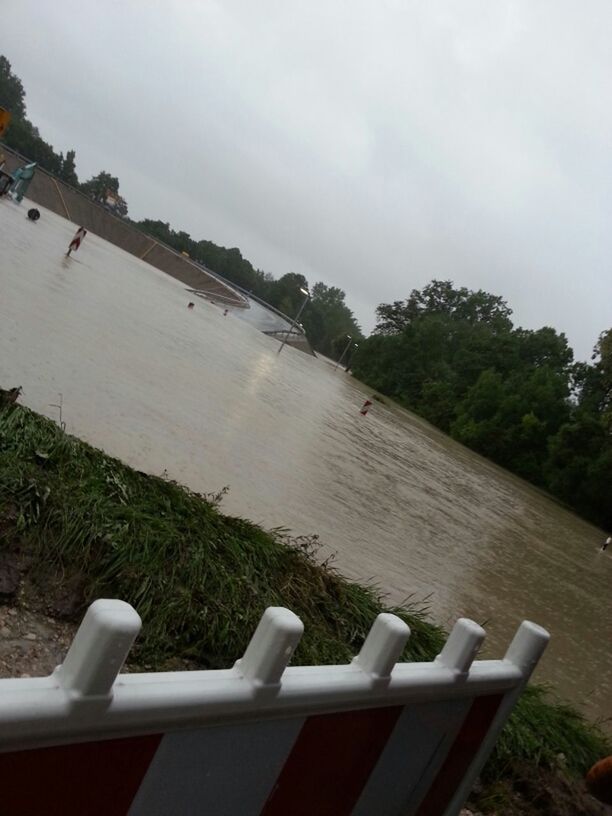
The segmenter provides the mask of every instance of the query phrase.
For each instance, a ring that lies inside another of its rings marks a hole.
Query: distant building
[[[121,216],[127,212],[127,202],[119,194],[107,189],[102,204],[108,209],[115,214]]]

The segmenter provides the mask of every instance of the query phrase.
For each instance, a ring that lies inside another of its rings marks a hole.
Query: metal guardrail
[[[212,302],[221,301],[230,305],[235,305],[235,301],[231,298],[226,297],[220,294],[208,292],[204,290],[189,288],[187,290],[189,293],[207,300]],[[244,308],[250,308],[248,305]]]
[[[282,312],[251,291],[229,280],[218,273],[210,269],[203,263],[195,262],[207,272],[217,278],[222,282],[236,289],[250,299],[254,300],[262,306],[275,314],[282,319],[286,321],[288,325],[292,325],[293,319]],[[296,333],[306,337],[305,331],[301,329]],[[263,333],[271,334],[271,332],[265,332]]]
[[[303,331],[292,329],[286,329],[278,330],[264,330],[263,333],[270,336],[289,336],[295,335],[296,337],[303,338],[307,337]]]

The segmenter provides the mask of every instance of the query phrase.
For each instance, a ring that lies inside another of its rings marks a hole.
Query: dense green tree
[[[582,403],[589,406],[591,410],[598,413],[607,431],[612,432],[612,328],[601,334],[594,349],[592,358],[595,362],[585,380],[581,397]]]
[[[316,349],[327,356],[338,359],[347,344],[349,335],[353,343],[359,343],[363,337],[360,329],[351,310],[347,306],[345,302],[345,292],[337,287],[330,287],[321,282],[314,284],[311,291],[311,299],[304,313],[304,324],[307,335]]]
[[[517,372],[506,378],[491,369],[482,372],[476,384],[469,389],[465,397],[456,407],[457,418],[451,426],[451,436],[538,485],[545,485],[543,468],[547,453],[547,441],[569,417],[568,389],[566,380],[547,367],[539,367],[528,371]]]
[[[304,300],[305,296],[301,290],[308,290],[308,281],[303,275],[295,273],[287,273],[277,280],[269,283],[267,287],[266,298],[269,303],[290,318],[294,318],[298,312]]]
[[[74,150],[68,150],[65,157],[60,153],[61,168],[58,174],[62,180],[74,187],[78,187],[79,183],[76,171],[75,155],[76,155]]]
[[[13,117],[4,137],[5,143],[23,156],[28,161],[35,162],[50,173],[59,174],[61,167],[61,160],[59,155],[55,153],[52,147],[41,138],[37,129],[26,118]]]
[[[148,219],[144,219],[138,222],[134,222],[136,226],[162,242],[173,246],[172,239],[173,232],[168,222],[163,222],[160,220]]]
[[[511,325],[510,317],[512,312],[502,298],[482,291],[471,291],[464,287],[456,289],[451,281],[434,280],[421,290],[414,289],[406,301],[396,301],[392,304],[381,304],[376,311],[378,320],[375,332],[382,334],[394,334],[400,332],[420,316],[438,314],[457,320],[484,323],[495,329],[507,330]]]
[[[608,528],[612,528],[612,328],[600,335],[592,356],[593,365],[580,363],[572,368],[573,397],[570,421],[562,425],[558,433],[549,439],[549,454],[544,466],[548,489],[555,495],[574,507],[584,516]]]
[[[119,194],[119,182],[118,178],[105,171],[102,171],[81,185],[82,191],[93,199],[98,202],[104,202],[108,190],[117,195]]]
[[[549,440],[549,454],[545,463],[546,483],[549,490],[586,517],[608,529],[612,529],[612,440],[602,421],[595,414],[579,413],[572,421],[564,424],[556,435]]]
[[[488,369],[506,373],[518,365],[522,337],[512,335],[511,310],[502,298],[480,290],[475,292],[463,287],[456,289],[451,282],[434,280],[421,290],[414,290],[406,301],[380,305],[377,310],[378,322],[374,335],[367,341],[356,357],[354,370],[357,375],[374,385],[381,380],[388,384],[383,389],[448,432],[454,419],[458,403],[482,372]],[[381,346],[388,346],[394,337],[399,338],[389,384],[389,370],[380,373],[378,356]],[[376,344],[377,352],[372,353],[374,339],[379,335],[382,341]]]
[[[22,82],[12,71],[12,67],[8,59],[4,56],[0,54],[0,106],[10,111],[14,117],[24,119],[26,114],[25,101],[25,92]]]

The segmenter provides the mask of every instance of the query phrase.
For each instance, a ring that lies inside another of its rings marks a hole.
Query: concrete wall
[[[27,191],[27,197],[34,202],[81,226],[183,282],[190,287],[204,292],[213,299],[217,298],[222,302],[233,307],[248,307],[248,301],[238,292],[172,249],[141,232],[127,222],[113,215],[81,193],[38,167]],[[0,146],[6,158],[6,168],[10,173],[27,161],[5,145]]]

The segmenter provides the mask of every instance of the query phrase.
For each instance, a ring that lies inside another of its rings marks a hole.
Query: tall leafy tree
[[[584,397],[590,399],[593,405],[593,409],[599,413],[601,420],[608,431],[612,434],[612,328],[601,334],[594,349],[592,358],[595,362],[588,387],[585,391]]]
[[[330,287],[321,282],[314,284],[311,291],[311,299],[304,316],[304,325],[308,336],[315,349],[328,356],[337,358],[342,352],[348,341],[348,335],[356,344],[362,340],[362,332],[352,312],[345,303],[345,292],[337,287]]]
[[[61,167],[58,176],[64,181],[74,187],[78,187],[79,183],[76,171],[75,152],[74,150],[67,151],[65,158],[60,152]]]
[[[277,280],[269,284],[267,294],[267,299],[269,303],[291,318],[295,317],[299,310],[303,302],[305,297],[301,290],[308,290],[308,281],[303,275],[295,273],[287,273]]]
[[[400,332],[420,316],[437,314],[458,320],[485,323],[493,329],[506,330],[511,324],[510,318],[512,311],[501,297],[487,293],[482,290],[472,291],[464,287],[456,289],[451,281],[434,280],[421,290],[414,289],[406,301],[396,301],[391,304],[381,304],[376,311],[378,320],[375,332],[386,335]]]
[[[596,415],[578,412],[571,421],[563,425],[557,434],[549,439],[549,453],[545,463],[546,485],[551,492],[586,517],[608,529],[612,529],[612,441],[609,433],[602,422]]]
[[[81,190],[93,199],[100,202],[105,200],[107,190],[117,195],[119,194],[119,182],[118,178],[105,171],[102,171],[81,185]]]
[[[25,101],[25,92],[21,80],[13,73],[11,64],[5,56],[0,55],[0,105],[11,112],[14,117],[24,119],[26,114]]]
[[[450,429],[453,437],[525,478],[539,485],[545,485],[544,466],[547,454],[547,441],[570,417],[567,380],[545,366],[515,373],[506,378],[491,369],[485,370],[456,408],[457,417]]]
[[[601,334],[593,351],[592,365],[579,363],[572,371],[574,389],[570,419],[548,441],[548,457],[545,463],[547,485],[551,492],[574,507],[583,515],[608,528],[612,528],[612,328]]]

